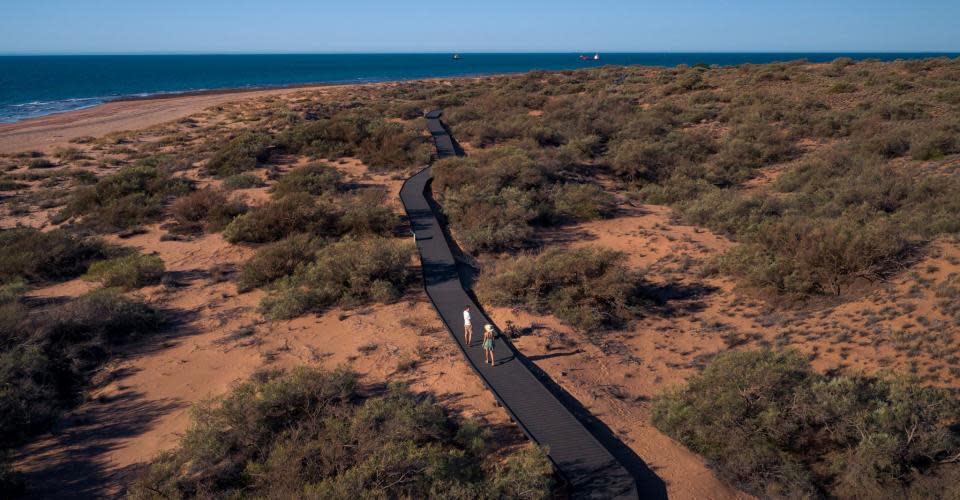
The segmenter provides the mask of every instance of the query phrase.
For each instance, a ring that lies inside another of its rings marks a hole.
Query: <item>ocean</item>
[[[177,55],[59,56],[0,56],[0,122],[13,122],[54,113],[84,108],[121,98],[142,97],[158,94],[223,89],[265,87],[318,83],[350,83],[405,80],[432,77],[463,76],[524,72],[532,70],[556,70],[613,65],[675,66],[679,64],[704,64],[731,65],[805,59],[812,62],[826,62],[842,56],[887,60],[941,56],[957,57],[958,54],[922,53],[601,53],[599,60],[581,60],[576,53],[468,53],[455,60],[448,54]]]

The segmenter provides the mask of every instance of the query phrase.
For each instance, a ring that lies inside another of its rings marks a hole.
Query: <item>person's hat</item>
[[[493,326],[490,324],[486,324],[484,328],[486,332],[487,331],[493,331]]]

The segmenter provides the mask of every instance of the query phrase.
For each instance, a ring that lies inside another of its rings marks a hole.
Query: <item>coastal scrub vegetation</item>
[[[142,301],[125,297],[113,288],[93,291],[58,306],[32,311],[23,301],[23,283],[13,282],[0,287],[0,334],[3,340],[0,355],[0,433],[0,452],[4,453],[50,427],[63,412],[82,401],[81,391],[87,386],[94,372],[109,356],[116,347],[156,331],[163,326],[163,315]],[[17,476],[4,473],[0,484],[0,489],[5,495],[15,493],[22,485]]]
[[[278,142],[285,151],[321,158],[334,159],[350,156],[360,158],[366,165],[376,169],[398,169],[427,164],[431,156],[432,147],[424,136],[422,123],[394,123],[374,115],[371,109],[346,111],[327,117],[295,124],[278,135]]]
[[[440,195],[443,210],[453,227],[460,242],[470,251],[500,251],[528,246],[537,226],[547,226],[595,219],[610,215],[615,207],[615,199],[596,185],[576,183],[549,169],[528,152],[518,148],[500,148],[480,152],[473,156],[447,159],[437,163],[434,169],[434,187]]]
[[[130,498],[139,499],[215,497],[220,498],[296,497],[335,498],[508,498],[529,499],[550,498],[554,487],[551,464],[538,449],[526,447],[510,453],[503,459],[493,452],[489,431],[472,421],[455,421],[429,397],[413,394],[401,384],[392,384],[384,391],[370,393],[359,385],[357,374],[342,370],[331,372],[301,366],[286,372],[272,371],[258,373],[221,398],[197,405],[192,412],[193,422],[177,448],[159,455],[131,488]]]
[[[171,203],[169,213],[175,222],[177,231],[186,233],[207,231],[214,232],[221,231],[237,217],[249,211],[247,205],[242,201],[229,198],[223,190],[208,188],[197,190],[178,198]]]
[[[86,272],[91,263],[107,257],[108,251],[107,247],[100,239],[79,237],[61,229],[44,232],[33,228],[14,228],[0,231],[0,283],[7,283],[20,280],[30,282],[66,279],[75,277]]]
[[[125,167],[114,174],[101,178],[94,186],[77,188],[67,203],[57,216],[57,222],[80,216],[84,217],[81,224],[95,229],[108,230],[117,230],[130,228],[148,221],[156,220],[164,214],[164,206],[168,198],[186,194],[192,190],[192,183],[185,179],[172,176],[168,170],[162,167],[144,164]]]
[[[582,330],[593,331],[623,327],[638,314],[640,303],[639,285],[640,277],[627,266],[625,254],[600,247],[585,247],[574,249],[549,249],[538,255],[524,255],[496,262],[491,269],[485,269],[476,285],[477,296],[485,303],[507,307],[521,307],[539,314],[552,314],[565,323]]]
[[[240,174],[252,170],[262,163],[268,160],[271,152],[272,138],[265,132],[248,130],[239,133],[230,139],[221,147],[217,150],[204,167],[207,173],[220,177],[228,177]]]
[[[574,198],[580,210],[564,210],[553,186],[608,184],[641,202],[671,205],[686,222],[711,228],[740,242],[713,267],[747,285],[790,296],[841,295],[855,284],[883,281],[911,264],[930,239],[960,232],[960,183],[946,166],[960,153],[960,124],[952,94],[960,61],[942,58],[884,63],[863,60],[817,67],[798,62],[718,68],[681,66],[669,69],[618,67],[489,78],[478,84],[458,83],[417,90],[395,89],[401,107],[444,107],[446,120],[459,139],[472,145],[469,157],[444,160],[436,164],[434,189],[459,243],[474,253],[511,250],[539,245],[539,227],[591,219],[610,212],[609,201],[583,189]]]
[[[164,261],[157,255],[146,255],[135,252],[131,252],[127,255],[117,257],[107,260],[99,261],[91,264],[84,278],[90,281],[98,281],[106,287],[117,287],[128,290],[142,287],[159,283],[165,271]]]
[[[254,255],[243,264],[237,282],[238,290],[242,292],[269,284],[283,277],[294,273],[299,266],[313,261],[317,251],[326,244],[325,240],[309,234],[296,234],[282,240],[260,247]]]
[[[0,428],[5,450],[42,431],[65,409],[78,403],[94,372],[117,347],[162,328],[164,316],[149,304],[120,292],[156,282],[164,272],[162,260],[109,247],[96,234],[125,239],[161,222],[162,240],[186,240],[203,231],[222,232],[233,254],[253,253],[235,274],[227,263],[215,274],[236,282],[238,290],[265,289],[260,311],[271,320],[397,300],[412,284],[411,243],[397,238],[403,227],[383,188],[369,185],[396,181],[430,160],[432,149],[419,114],[438,107],[469,156],[435,162],[433,190],[456,240],[483,265],[476,291],[485,303],[552,315],[579,331],[593,332],[626,327],[643,311],[641,277],[618,252],[601,248],[551,249],[560,227],[645,210],[642,204],[668,205],[679,221],[722,234],[735,243],[700,270],[724,274],[767,297],[845,296],[893,278],[924,271],[914,287],[934,294],[935,310],[893,333],[865,327],[861,345],[881,345],[889,335],[915,338],[951,372],[956,370],[949,329],[957,320],[957,274],[910,267],[928,252],[954,244],[960,229],[960,90],[960,59],[885,62],[839,59],[831,64],[783,63],[729,67],[622,67],[357,87],[332,98],[319,92],[223,107],[153,129],[83,139],[49,157],[37,152],[0,156],[0,182],[8,225],[46,223],[41,211],[53,211],[53,227],[0,229],[0,380],[9,390],[0,395]],[[760,496],[866,498],[950,495],[958,482],[955,402],[948,393],[901,379],[817,374],[796,354],[746,353],[721,356],[685,387],[658,399],[654,410],[657,426],[713,463],[725,478]],[[423,399],[402,391],[389,396],[350,389],[342,399],[329,400],[324,390],[340,375],[259,375],[238,394],[204,406],[180,448],[158,459],[134,491],[140,497],[338,496],[345,491],[379,496],[530,496],[550,490],[539,451],[499,461],[444,433],[462,424],[411,442],[392,440],[390,421],[407,422]],[[56,302],[28,295],[32,288],[81,276],[115,287]],[[337,164],[347,157],[371,167],[357,176]],[[357,418],[387,404],[386,420]],[[772,300],[769,312],[751,319],[759,325],[781,312]],[[405,471],[411,482],[375,481]],[[824,350],[845,360],[850,353],[830,345]],[[730,309],[750,319],[739,298]],[[700,325],[705,333],[726,328],[720,323]],[[900,310],[884,305],[881,314],[896,316]],[[12,477],[0,466],[0,484]]]
[[[855,375],[829,376],[815,372],[804,357],[796,352],[746,351],[717,355],[701,373],[690,378],[685,386],[658,397],[653,406],[653,423],[661,430],[708,459],[721,474],[746,490],[759,496],[778,498],[955,498],[960,492],[960,434],[957,430],[960,405],[948,390],[921,386],[916,380]]]
[[[390,208],[380,203],[385,195],[378,191],[369,190],[362,193],[355,193],[333,198],[329,197],[319,198],[304,192],[295,192],[254,208],[232,220],[224,230],[224,238],[233,243],[247,243],[252,244],[276,242],[294,234],[305,233],[320,237],[338,237],[349,234],[387,235],[398,225],[399,219]]]
[[[285,174],[272,186],[271,191],[276,199],[292,193],[305,193],[316,196],[335,193],[346,190],[343,173],[333,167],[317,163],[313,163],[296,168]]]
[[[280,319],[295,317],[310,311],[319,310],[336,305],[343,307],[354,307],[373,302],[390,302],[400,297],[412,281],[412,274],[409,267],[413,249],[409,242],[379,237],[369,237],[361,239],[346,238],[318,248],[310,262],[297,265],[293,273],[275,281],[268,296],[264,298],[261,307],[268,316]],[[310,245],[309,241],[300,240],[297,246],[274,247],[270,257],[280,255],[284,257],[293,253],[295,260],[302,252],[300,245]]]

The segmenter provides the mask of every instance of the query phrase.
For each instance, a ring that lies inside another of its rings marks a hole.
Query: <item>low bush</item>
[[[166,198],[186,194],[192,189],[192,183],[185,179],[171,176],[169,172],[160,167],[149,165],[137,165],[123,168],[115,174],[100,179],[95,186],[78,188],[73,193],[70,200],[57,216],[60,221],[76,216],[85,215],[84,224],[106,230],[126,229],[148,221],[156,219],[163,215],[163,208]]]
[[[104,243],[97,239],[85,239],[72,235],[64,230],[58,229],[46,232],[30,228],[16,228],[7,230],[0,230],[0,283],[18,279],[36,281],[62,279],[74,277],[84,273],[92,262],[106,257],[107,251]]]
[[[620,177],[629,180],[657,181],[669,177],[677,169],[690,164],[703,162],[717,150],[712,138],[705,134],[674,131],[662,136],[639,139],[630,138],[616,143],[607,155],[614,173]]]
[[[262,187],[266,185],[265,182],[255,175],[243,174],[229,176],[223,180],[223,188],[227,190],[232,190],[256,188]]]
[[[874,281],[883,280],[900,269],[907,256],[914,247],[900,228],[890,222],[879,219],[866,224],[850,219],[785,218],[777,221],[764,222],[738,246],[721,258],[721,269],[740,278],[750,286],[772,289],[782,293],[809,295],[828,293],[839,296],[845,288],[858,280]]]
[[[277,200],[268,202],[252,209],[248,212],[235,218],[224,230],[224,238],[231,243],[265,243],[277,241],[295,233],[313,233],[319,235],[332,235],[338,232],[339,213],[336,207],[326,202],[318,202],[316,198],[306,193],[295,193]]]
[[[389,194],[385,189],[364,189],[339,198],[339,202],[341,213],[338,225],[341,234],[368,235],[389,235],[400,223],[400,219],[388,203]]]
[[[960,153],[960,138],[958,138],[958,130],[944,130],[942,131],[932,131],[914,139],[910,148],[910,154],[913,159],[923,161],[940,159],[947,155]]]
[[[851,83],[847,82],[839,82],[829,87],[828,92],[836,94],[857,92],[857,86]]]
[[[706,458],[725,477],[754,495],[776,498],[955,498],[960,492],[960,465],[956,461],[960,448],[957,429],[960,404],[948,390],[926,387],[911,379],[882,379],[860,376],[824,376],[813,371],[805,357],[793,352],[750,351],[721,354],[709,363],[702,373],[691,378],[685,386],[659,396],[652,407],[654,426]]]
[[[54,167],[57,165],[47,159],[43,158],[37,158],[29,161],[28,165],[27,165],[29,169],[45,169]]]
[[[536,226],[582,221],[610,215],[616,207],[615,199],[596,186],[566,182],[562,176],[549,174],[545,167],[524,150],[513,147],[497,147],[466,157],[445,159],[434,166],[434,188],[439,196],[444,213],[448,217],[458,241],[469,251],[500,251],[520,248],[530,245]]]
[[[247,205],[241,201],[230,200],[224,192],[215,189],[205,188],[176,199],[170,206],[170,213],[180,229],[188,231],[205,229],[214,232],[222,230],[238,216],[247,212]]]
[[[512,452],[502,463],[487,442],[490,434],[474,422],[456,423],[431,399],[411,394],[403,385],[393,384],[382,394],[370,396],[361,391],[355,374],[343,371],[327,372],[301,366],[288,372],[260,372],[219,399],[200,404],[193,410],[193,423],[175,450],[159,454],[131,488],[130,498],[138,499],[211,497],[215,498],[298,497],[335,498],[549,498],[553,492],[552,469],[544,454],[533,448]]]
[[[568,183],[555,185],[548,196],[552,204],[550,216],[559,222],[587,221],[611,216],[616,210],[617,206],[616,199],[597,185],[591,184],[580,184]]]
[[[65,148],[59,148],[54,152],[54,156],[55,156],[62,161],[73,161],[85,159],[87,158],[83,151],[77,148],[71,147]]]
[[[390,302],[400,297],[409,285],[412,277],[409,267],[413,249],[409,242],[376,237],[361,239],[344,239],[323,247],[317,251],[314,262],[300,267],[297,272],[276,282],[271,294],[262,301],[261,308],[270,317],[279,319],[290,318],[315,310],[321,310],[331,306],[354,307],[373,302]]]
[[[620,252],[598,247],[586,247],[574,249],[550,249],[538,255],[528,255],[501,261],[481,274],[476,287],[478,296],[482,301],[496,306],[521,307],[538,314],[552,314],[565,323],[582,330],[591,331],[623,327],[638,314],[640,302],[638,292],[639,276],[626,267],[626,256]]]
[[[255,208],[243,215],[235,218],[224,231],[224,237],[232,243],[265,243],[277,241],[293,234],[303,233],[321,237],[341,236],[347,234],[363,235],[368,234],[387,234],[394,230],[399,223],[399,219],[390,206],[385,203],[386,192],[378,189],[364,189],[357,192],[343,195],[318,197],[305,192],[294,192]]]
[[[129,290],[159,283],[165,271],[165,266],[163,261],[159,256],[136,253],[131,254],[106,260],[92,263],[83,279],[91,281],[98,281],[106,287],[118,287]]]
[[[266,133],[250,131],[243,131],[232,138],[217,150],[205,166],[205,171],[218,177],[227,177],[239,174],[256,168],[259,163],[264,162],[269,158],[273,139]]]
[[[382,121],[377,121],[370,127],[369,136],[360,144],[358,153],[360,158],[366,165],[376,169],[398,169],[425,165],[430,161],[433,150],[421,133],[421,127]]]
[[[3,178],[0,178],[0,192],[13,191],[18,191],[24,189],[29,188],[29,185],[27,184]]]
[[[82,400],[79,391],[87,382],[93,370],[105,360],[115,346],[156,330],[161,326],[162,320],[159,314],[144,303],[124,297],[111,288],[88,293],[59,307],[28,316],[21,314],[19,327],[14,334],[5,336],[0,361],[0,383],[4,389],[0,394],[0,447],[6,449],[23,443],[25,439],[48,428],[62,411]]]
[[[316,196],[335,193],[344,189],[343,174],[335,168],[317,163],[312,163],[292,170],[282,176],[272,189],[273,196],[279,198],[292,193],[305,193]]]
[[[324,244],[323,240],[304,234],[289,237],[261,248],[242,266],[237,284],[238,290],[242,292],[271,283],[281,278],[294,273],[299,267],[313,261],[316,253]]]
[[[936,178],[922,176],[914,171],[893,168],[883,164],[880,156],[864,151],[864,144],[828,150],[813,156],[781,174],[773,185],[778,195],[741,195],[725,190],[694,190],[694,198],[674,203],[686,221],[728,234],[743,243],[726,253],[718,263],[721,268],[750,286],[796,295],[841,294],[855,282],[882,281],[909,265],[918,248],[931,236],[960,231],[960,183],[950,177]]]
[[[421,126],[388,122],[379,117],[368,116],[363,114],[342,113],[332,118],[305,122],[292,127],[281,135],[280,142],[286,150],[303,154],[308,154],[332,159],[348,156],[358,156],[364,163],[373,168],[403,168],[425,164],[430,160],[431,148],[421,133]]]

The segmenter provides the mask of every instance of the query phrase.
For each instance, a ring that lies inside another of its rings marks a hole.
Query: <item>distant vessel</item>
[[[457,60],[461,59],[461,58],[460,54],[456,53],[454,55],[453,53],[452,59]]]
[[[581,61],[585,61],[589,60],[589,57],[581,54],[579,57],[579,58]]]
[[[578,59],[582,61],[587,61],[592,60],[596,61],[600,60],[600,57],[598,53],[595,53],[592,57],[585,55],[581,54]]]
[[[593,60],[599,60],[600,58],[600,57],[598,53],[595,53],[593,57]]]

